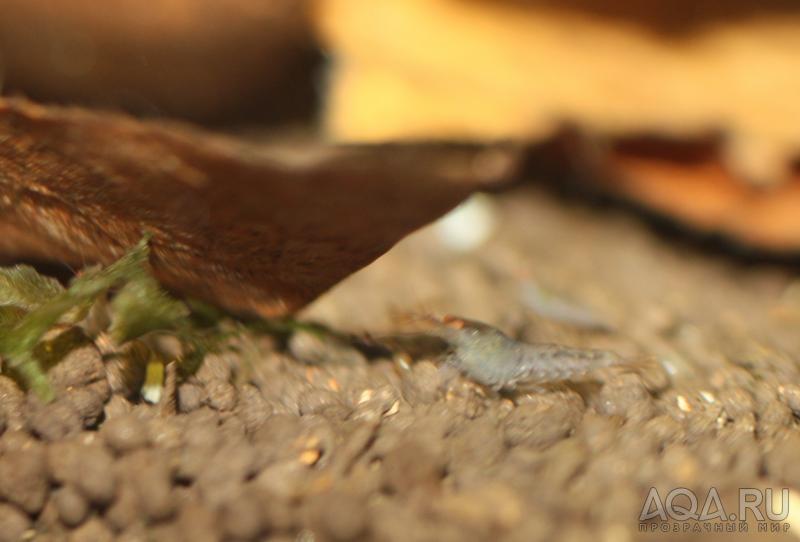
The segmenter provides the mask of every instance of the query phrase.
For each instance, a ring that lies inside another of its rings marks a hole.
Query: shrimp
[[[554,344],[530,344],[514,340],[499,330],[486,324],[453,316],[446,316],[441,320],[427,319],[436,324],[432,332],[448,343],[450,350],[445,363],[477,382],[494,390],[512,390],[523,385],[537,385],[585,378],[597,369],[609,367],[633,365],[613,351],[575,348]]]

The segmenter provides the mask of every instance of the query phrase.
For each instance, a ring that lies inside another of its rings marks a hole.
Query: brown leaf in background
[[[743,245],[777,253],[796,253],[800,248],[800,170],[791,166],[783,182],[769,186],[760,186],[744,182],[723,158],[719,149],[702,142],[690,140],[677,144],[662,140],[643,141],[617,145],[609,154],[604,173],[595,175],[595,180],[611,192],[660,214],[681,222],[701,232],[717,234]],[[693,150],[689,155],[680,152],[680,148]]]
[[[653,135],[621,138],[599,138],[573,130],[564,130],[555,137],[532,149],[526,160],[528,172],[540,179],[565,180],[595,194],[598,190],[686,226],[700,233],[720,236],[741,246],[753,248],[776,255],[796,253],[800,248],[800,169],[796,166],[790,168],[785,182],[769,186],[761,186],[743,181],[724,159],[721,137],[713,134],[701,138],[687,139],[666,138]]]
[[[757,2],[712,0],[658,3],[635,0],[592,1],[510,0],[315,0],[314,20],[333,57],[324,121],[329,137],[348,142],[415,140],[466,141],[517,139],[540,145],[531,169],[552,180],[578,174],[593,192],[600,188],[703,233],[720,234],[740,244],[766,251],[793,252],[800,250],[800,129],[787,119],[800,118],[800,70],[800,3],[783,0]],[[562,130],[581,132],[585,145],[558,149]],[[688,161],[675,147],[697,147],[701,152]],[[625,142],[650,139],[649,150],[632,147]],[[714,145],[704,144],[711,133]]]
[[[147,231],[153,233],[151,262],[158,278],[172,290],[212,301],[236,311],[273,315],[294,311],[349,274],[372,261],[406,234],[447,211],[473,190],[493,184],[510,173],[516,160],[512,151],[471,147],[417,146],[334,147],[322,145],[268,146],[215,135],[182,125],[139,120],[120,115],[35,105],[24,100],[0,100],[0,252],[7,258],[33,258],[76,265],[116,260]]]

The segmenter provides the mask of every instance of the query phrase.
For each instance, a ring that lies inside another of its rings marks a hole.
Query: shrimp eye
[[[456,317],[452,315],[445,315],[441,321],[448,327],[459,330],[464,329],[466,325],[466,323],[463,319]]]

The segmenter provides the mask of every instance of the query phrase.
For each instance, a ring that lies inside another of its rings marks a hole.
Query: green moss
[[[95,268],[85,271],[65,289],[55,280],[41,275],[28,265],[0,269],[0,354],[5,360],[7,371],[17,376],[25,386],[35,391],[42,398],[49,401],[54,395],[45,371],[53,362],[40,346],[42,338],[49,329],[60,323],[74,324],[85,316],[90,306],[102,296],[115,292],[111,305],[113,315],[109,332],[118,344],[139,339],[153,333],[173,333],[181,339],[192,365],[197,365],[207,351],[219,343],[214,326],[201,327],[190,316],[191,311],[186,304],[167,295],[149,273],[148,263],[149,253],[148,238],[145,237],[118,261],[104,268]],[[205,324],[215,324],[205,317]]]
[[[74,335],[69,333],[61,335],[61,341],[42,341],[45,334],[57,324],[75,325],[90,314],[90,308],[101,309],[110,308],[111,319],[93,332],[107,331],[117,345],[129,343],[143,348],[164,363],[171,361],[168,353],[159,351],[157,335],[169,334],[180,341],[182,354],[177,367],[179,378],[186,378],[198,369],[207,353],[217,351],[230,342],[231,338],[248,332],[274,335],[285,342],[292,333],[301,330],[321,335],[335,335],[332,331],[321,326],[300,322],[290,318],[242,321],[229,319],[226,313],[215,307],[195,300],[178,300],[167,294],[149,272],[149,239],[147,235],[119,260],[104,268],[96,267],[82,271],[67,287],[27,266],[0,268],[0,356],[4,361],[3,370],[45,400],[53,399],[53,391],[47,377],[47,371],[62,358],[70,345],[60,344]],[[151,375],[148,385],[153,386],[158,377]]]

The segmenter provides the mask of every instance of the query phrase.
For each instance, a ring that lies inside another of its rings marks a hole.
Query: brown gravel
[[[174,411],[140,401],[135,391],[142,376],[101,343],[95,347],[74,329],[48,338],[76,342],[69,354],[49,371],[59,396],[48,406],[21,392],[10,379],[0,376],[0,540],[136,541],[353,540],[670,540],[669,533],[638,532],[638,518],[649,488],[691,487],[704,497],[709,487],[717,487],[727,507],[740,487],[800,488],[800,438],[799,335],[800,305],[793,305],[794,273],[787,267],[742,264],[657,235],[632,218],[523,191],[497,200],[499,228],[486,246],[468,255],[447,249],[432,230],[421,232],[320,300],[305,314],[343,331],[370,332],[373,341],[395,344],[383,335],[397,333],[397,309],[447,311],[490,322],[525,340],[612,349],[626,356],[650,359],[665,370],[602,374],[594,381],[566,384],[500,396],[440,368],[434,354],[404,356],[410,365],[380,355],[373,359],[346,343],[303,332],[292,338],[283,352],[276,341],[244,336],[237,354],[211,355],[199,372],[176,386]],[[533,281],[586,306],[612,324],[612,332],[559,321],[528,306],[519,288]],[[758,540],[755,524],[746,535]]]

